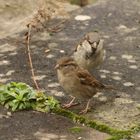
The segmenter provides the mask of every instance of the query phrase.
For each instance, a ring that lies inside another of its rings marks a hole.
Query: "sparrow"
[[[102,39],[101,38],[99,33],[94,31],[95,32],[90,32],[86,34],[82,40],[76,48],[73,54],[73,57],[75,61],[76,61],[79,66],[84,68],[91,72],[94,68],[98,66],[103,62],[105,58],[106,52],[103,47],[103,44],[104,40]]]
[[[75,99],[76,98],[84,100],[88,100],[85,109],[81,110],[80,114],[83,113],[87,113],[87,112],[89,108],[90,102],[92,98],[97,92],[97,91],[105,89],[114,89],[114,87],[110,85],[107,85],[103,84],[97,80],[96,79],[95,77],[90,74],[87,70],[80,67],[78,65],[73,58],[69,57],[63,57],[58,60],[56,65],[55,68],[57,70],[57,74],[58,80],[61,86],[65,91],[68,94],[72,96],[73,96],[73,98],[70,103],[66,104],[65,103],[65,107],[69,108],[71,106]]]

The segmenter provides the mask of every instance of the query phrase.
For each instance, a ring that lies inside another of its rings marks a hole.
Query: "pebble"
[[[108,13],[107,17],[108,15],[108,17],[112,16],[112,13]]]
[[[127,26],[123,25],[119,25],[118,28],[119,29],[127,29]]]
[[[106,75],[101,74],[100,77],[102,78],[106,78]]]
[[[13,52],[8,55],[13,56],[17,54],[17,52]]]
[[[6,60],[3,60],[2,63],[5,64],[9,64],[10,62]]]
[[[129,68],[133,69],[137,69],[139,68],[135,65],[130,65]]]
[[[50,52],[50,49],[46,49],[45,52],[46,53]]]
[[[131,60],[129,60],[127,61],[131,63],[135,63],[137,62],[133,59],[129,59]]]
[[[112,76],[112,79],[120,81],[118,80],[121,80],[121,77],[117,76]]]
[[[82,140],[82,137],[79,137],[76,139],[81,140]]]
[[[123,54],[122,57],[124,59],[128,59],[129,60],[133,58],[133,56],[131,55]]]
[[[84,15],[79,15],[75,17],[75,20],[81,21],[90,20],[92,18],[90,16]]]
[[[49,85],[47,86],[51,88],[60,86],[59,83],[56,82],[54,83],[47,84]]]
[[[54,58],[54,55],[50,54],[45,57],[49,58]]]
[[[127,87],[131,87],[135,85],[134,84],[130,82],[126,82],[122,84]]]
[[[102,36],[106,39],[109,39],[111,37],[107,35]]]
[[[116,71],[112,73],[116,75],[122,74]]]
[[[65,53],[65,51],[64,50],[60,50],[60,53]]]
[[[0,119],[5,118],[7,119],[11,117],[12,115],[12,113],[11,112],[7,112],[6,115],[0,114]]]
[[[99,100],[102,102],[106,102],[107,101],[107,97],[103,96],[98,98],[100,99]]]
[[[116,57],[114,56],[110,56],[109,59],[112,60],[116,60]]]
[[[103,69],[98,71],[105,73],[110,73],[110,71]]]
[[[14,74],[15,70],[9,70],[6,74],[6,76],[8,76],[12,75],[13,72]]]
[[[7,114],[10,118],[12,115],[12,113],[11,112],[7,112]]]

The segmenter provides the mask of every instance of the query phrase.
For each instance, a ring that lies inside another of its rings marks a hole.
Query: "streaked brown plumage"
[[[86,70],[82,68],[80,68],[77,64],[73,59],[73,58],[68,57],[64,57],[60,59],[59,59],[55,68],[57,69],[57,72],[58,80],[61,86],[63,87],[67,94],[69,94],[77,98],[86,100],[87,98],[88,102],[88,103],[86,107],[82,112],[82,113],[86,113],[87,112],[90,100],[97,92],[98,90],[105,89],[113,89],[113,86],[107,85],[105,85],[100,82],[94,77]]]

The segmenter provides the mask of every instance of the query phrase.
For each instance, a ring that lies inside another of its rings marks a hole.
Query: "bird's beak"
[[[58,69],[59,68],[59,64],[56,64],[55,69]]]

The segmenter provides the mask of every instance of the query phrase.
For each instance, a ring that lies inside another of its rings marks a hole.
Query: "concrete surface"
[[[32,38],[31,47],[33,63],[38,81],[40,87],[46,90],[47,93],[56,96],[61,102],[66,102],[67,98],[63,95],[65,94],[57,82],[56,74],[54,67],[57,58],[59,58],[65,55],[71,55],[74,49],[74,46],[78,43],[80,39],[86,32],[96,30],[100,31],[105,41],[105,47],[107,51],[107,57],[105,62],[98,68],[94,70],[94,73],[97,78],[106,84],[112,84],[118,88],[118,91],[111,92],[105,91],[99,94],[93,99],[91,112],[86,115],[88,117],[102,122],[112,127],[120,129],[127,129],[140,123],[140,55],[140,2],[137,0],[99,0],[97,3],[72,12],[71,18],[62,26],[64,28],[59,33],[53,33],[50,37],[45,29],[41,32],[36,33]],[[0,139],[4,140],[10,138],[15,139],[27,139],[28,135],[30,139],[44,140],[46,136],[46,132],[50,136],[49,140],[58,139],[68,139],[68,137],[75,140],[75,138],[89,136],[89,140],[94,138],[90,138],[89,128],[85,128],[84,134],[72,135],[65,129],[76,125],[67,119],[62,117],[51,114],[42,114],[34,112],[20,112],[14,114],[12,118],[8,119],[0,118],[1,123],[0,132]],[[0,38],[0,82],[6,83],[12,81],[21,81],[33,86],[31,79],[31,76],[27,61],[27,55],[25,52],[25,46],[23,36],[25,32],[25,28],[24,24],[19,24],[27,15],[19,17],[9,13],[6,13],[6,17],[1,15],[1,21],[4,21],[1,27]],[[81,15],[80,18],[91,17],[86,20],[75,20],[75,17]],[[70,109],[76,113],[82,106]],[[22,132],[21,128],[25,129],[29,126],[29,129]],[[52,120],[56,120],[55,125],[51,124]],[[61,123],[66,124],[62,130]],[[10,133],[14,127],[16,132]],[[51,22],[54,26],[57,20]],[[19,122],[16,126],[16,121],[22,122],[22,126]],[[56,131],[55,136],[51,135]],[[46,52],[49,48],[50,52],[46,53]],[[94,129],[90,131],[92,133],[94,133]],[[50,119],[49,123],[46,118]],[[27,125],[31,122],[31,126]],[[4,10],[1,14],[4,15]],[[38,124],[34,125],[35,121]],[[103,133],[98,136],[104,135]],[[1,113],[3,109],[0,109]],[[9,131],[7,136],[7,130]],[[98,139],[101,140],[100,136]],[[31,129],[31,134],[29,133]],[[60,122],[57,120],[60,119]]]

